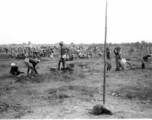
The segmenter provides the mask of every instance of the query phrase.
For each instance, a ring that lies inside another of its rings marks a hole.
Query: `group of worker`
[[[40,62],[40,59],[28,58],[28,56],[27,56],[24,61],[25,66],[26,64],[27,70],[27,76],[29,76],[33,77],[38,74],[38,71],[36,69],[37,64]],[[66,55],[67,49],[66,50],[63,42],[62,40],[59,44],[60,48],[60,55],[58,65],[58,71],[60,72],[61,70],[65,70],[66,68],[65,63],[66,59]],[[122,56],[122,52],[120,47],[115,47],[113,53],[114,51],[116,64],[116,69],[114,70],[119,71],[123,68],[123,67],[121,63],[122,59],[123,59]],[[23,73],[18,70],[18,66],[14,63],[11,63],[11,67],[10,72],[13,76],[18,76],[18,75]],[[110,56],[111,52],[110,50],[107,46],[106,50],[107,64],[107,70],[110,70],[112,68],[111,63],[111,54]],[[145,65],[148,61],[149,63],[148,58],[152,56],[151,54],[149,54],[143,57],[141,63],[142,61],[142,66],[143,70],[145,67]],[[61,69],[61,65],[62,63],[62,67]],[[31,70],[31,74],[30,72]]]
[[[31,76],[33,79],[34,75],[38,74],[37,70],[36,69],[36,65],[41,61],[39,59],[35,59],[26,57],[24,61],[24,62],[27,67],[27,76]],[[14,63],[11,63],[11,67],[10,71],[11,75],[14,75],[12,76],[16,77],[20,74],[25,73],[18,70],[18,66]],[[31,70],[31,74],[30,72]]]
[[[118,45],[117,47],[115,47],[113,52],[114,52],[115,55],[116,69],[114,70],[118,71],[126,69],[126,64],[127,62],[130,66],[131,68],[131,64],[123,58],[121,49]],[[142,57],[141,59],[141,63],[142,69],[145,69],[145,65],[150,63],[148,60],[148,58],[152,56],[152,54],[148,53],[148,54]],[[107,59],[107,71],[111,69],[111,63],[110,52],[109,48],[106,49]]]
[[[35,58],[37,59],[31,58],[30,58],[27,56],[24,61],[25,66],[26,64],[27,70],[27,76],[29,76],[33,78],[34,76],[38,74],[38,71],[36,69],[37,64],[40,62],[40,59]],[[65,63],[66,56],[65,53],[67,52],[67,48],[66,50],[63,45],[64,43],[61,41],[59,44],[61,48],[60,58],[59,59],[58,67],[59,73],[61,69],[65,70],[64,69],[66,68]],[[16,77],[20,74],[24,73],[25,72],[21,72],[18,70],[18,66],[14,63],[11,63],[11,67],[10,71],[11,75],[14,75],[12,76]],[[61,68],[61,63],[63,67]]]

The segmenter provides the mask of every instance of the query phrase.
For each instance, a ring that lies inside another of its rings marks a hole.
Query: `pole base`
[[[94,108],[91,110],[92,114],[96,115],[100,115],[104,114],[109,115],[113,115],[111,111],[107,109],[102,105],[100,104],[98,104],[92,107]]]

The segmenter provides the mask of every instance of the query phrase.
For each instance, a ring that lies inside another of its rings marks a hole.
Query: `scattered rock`
[[[115,92],[112,92],[108,94],[110,94],[110,95],[118,97],[120,96],[119,93]]]

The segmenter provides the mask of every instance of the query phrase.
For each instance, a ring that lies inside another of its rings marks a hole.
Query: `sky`
[[[105,29],[105,14],[106,0],[0,0],[0,44],[9,44],[13,43],[18,44],[23,43],[27,43],[30,41],[35,44],[50,44],[57,43],[61,41],[68,44],[72,43],[72,42],[77,44],[82,43],[88,44],[93,43],[104,43]],[[107,43],[122,43],[135,42],[144,40],[148,42],[152,42],[152,0],[108,0],[107,19]]]

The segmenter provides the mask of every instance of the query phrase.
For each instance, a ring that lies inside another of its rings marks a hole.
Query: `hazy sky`
[[[42,43],[56,43],[60,41],[64,41],[66,43],[72,43],[70,42],[79,43],[104,43],[105,23],[105,12],[106,0],[0,0],[0,44],[17,43],[21,43],[30,41],[33,43],[41,44]],[[107,38],[107,42],[117,43],[126,42],[132,42],[144,40],[152,42],[152,0],[108,0],[108,5]]]

